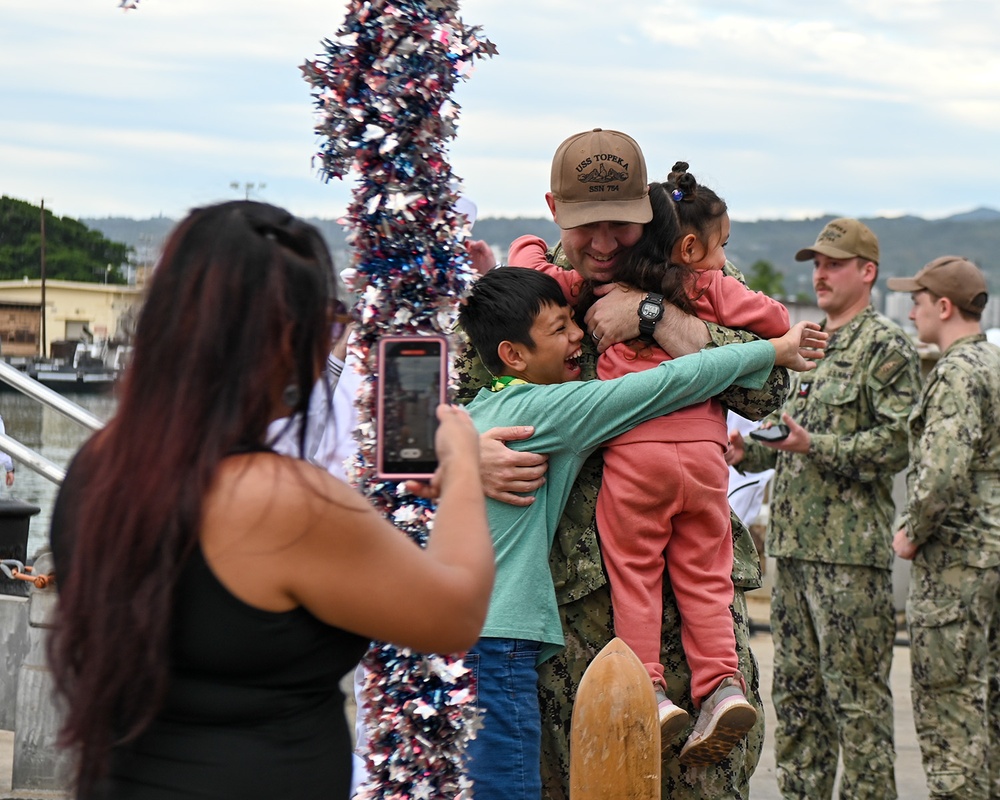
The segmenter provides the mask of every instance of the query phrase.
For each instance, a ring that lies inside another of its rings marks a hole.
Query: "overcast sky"
[[[551,155],[565,136],[594,126],[624,130],[640,141],[653,178],[662,178],[676,159],[688,160],[694,173],[727,199],[734,219],[799,218],[827,212],[855,216],[914,214],[934,218],[984,205],[1000,209],[1000,4],[993,0],[699,0],[466,0],[460,15],[498,45],[499,56],[481,61],[455,94],[463,108],[450,159],[481,216],[543,216]],[[298,69],[344,21],[345,5],[338,0],[142,0],[137,11],[122,12],[114,0],[0,0],[0,193],[45,205],[60,216],[180,216],[191,206],[250,193],[306,216],[339,217],[349,201],[351,181],[323,184],[309,162],[317,146],[309,89]]]

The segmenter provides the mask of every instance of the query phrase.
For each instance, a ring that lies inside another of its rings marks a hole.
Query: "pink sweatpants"
[[[665,564],[682,619],[681,640],[692,675],[691,694],[696,706],[725,678],[739,671],[731,606],[733,599],[732,569],[733,551],[730,511],[727,496],[728,470],[720,444],[703,442],[634,442],[605,448],[603,480],[597,503],[598,531],[610,583],[616,634],[632,648],[656,683],[663,682],[663,668],[660,662],[663,576]]]

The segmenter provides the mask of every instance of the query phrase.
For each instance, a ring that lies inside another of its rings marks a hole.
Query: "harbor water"
[[[0,414],[4,421],[7,434],[64,469],[91,432],[63,415],[15,391],[1,391],[0,396]],[[41,512],[30,519],[27,553],[30,559],[47,541],[52,509],[58,489],[56,485],[22,465],[16,464],[15,481],[13,486],[0,488],[3,497],[12,497],[39,507]],[[106,422],[114,413],[117,401],[109,394],[66,394],[67,398]]]

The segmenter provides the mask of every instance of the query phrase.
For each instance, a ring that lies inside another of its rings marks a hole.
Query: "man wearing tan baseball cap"
[[[839,218],[831,221],[824,227],[811,247],[800,249],[795,256],[795,260],[801,262],[813,260],[818,253],[834,259],[844,260],[858,257],[879,264],[879,246],[877,238],[871,229],[858,220],[850,218]]]
[[[636,140],[619,131],[596,128],[569,136],[555,151],[546,202],[561,231],[561,241],[551,248],[540,238],[529,236],[532,260],[518,261],[511,246],[510,265],[534,267],[539,252],[551,263],[576,270],[584,279],[595,281],[598,299],[585,317],[589,334],[584,340],[581,364],[585,378],[596,378],[596,351],[639,336],[640,307],[660,306],[661,314],[653,327],[655,341],[675,358],[708,345],[750,340],[751,335],[704,322],[657,297],[614,283],[619,262],[635,245],[652,217],[645,160]],[[585,463],[560,520],[550,555],[550,566],[559,579],[557,594],[567,648],[538,666],[540,707],[545,723],[542,727],[542,776],[544,796],[569,796],[570,731],[574,698],[586,667],[614,634],[610,596],[596,536],[595,503],[601,481],[600,458]],[[746,796],[763,741],[763,714],[758,691],[752,690],[759,721],[745,742],[714,765],[686,771],[676,757],[680,743],[663,763],[662,790],[676,800],[700,800],[707,797]],[[488,432],[480,439],[485,491],[492,499],[524,505],[533,501],[524,495],[537,487],[540,473],[530,471],[530,439],[514,451],[494,444],[527,435],[501,437]],[[758,557],[746,527],[734,517],[734,629],[741,666],[748,684],[755,688],[758,680],[752,655],[745,590],[760,587]],[[663,650],[672,654],[663,677],[693,713],[688,694],[691,674],[682,654],[679,613],[670,593],[664,593]],[[757,419],[780,404],[786,392],[787,378],[775,370],[762,390],[728,389],[723,401],[738,413]]]
[[[551,163],[550,191],[546,193],[545,200],[554,220],[561,230],[560,254],[583,278],[602,283],[614,282],[618,264],[627,251],[637,243],[645,226],[652,218],[645,161],[641,150],[633,138],[619,131],[596,128],[567,137],[558,147]],[[523,237],[512,245],[510,259],[512,265],[531,266],[518,261],[518,244],[524,245]],[[545,250],[547,245],[535,236],[531,245]],[[604,331],[591,326],[590,331],[598,338]],[[678,321],[679,333],[685,333],[683,321]],[[638,304],[638,294],[628,298]],[[640,319],[635,312],[635,324]]]
[[[959,309],[974,316],[977,322],[987,302],[987,285],[982,271],[973,263],[958,256],[942,256],[928,263],[913,278],[890,278],[887,282],[888,288],[893,291],[904,292],[914,292],[927,291],[939,298],[946,298]]]
[[[783,798],[801,800],[832,796],[836,763],[842,758],[841,793],[857,798],[888,800],[897,797],[894,778],[893,709],[889,677],[895,628],[891,564],[893,477],[907,462],[907,419],[919,391],[918,358],[910,339],[900,327],[877,312],[870,301],[880,256],[877,236],[858,219],[838,218],[825,225],[812,245],[795,253],[796,261],[811,261],[816,302],[826,315],[822,325],[830,334],[826,356],[812,372],[794,374],[788,400],[764,425],[784,424],[787,435],[777,441],[745,442],[737,432],[731,433],[730,461],[746,472],[774,468],[766,550],[776,563],[770,610],[774,648],[773,699],[777,722],[774,739],[777,780]]]
[[[897,556],[912,561],[906,617],[910,635],[913,715],[928,783],[932,796],[991,797],[990,770],[1000,753],[1000,747],[990,732],[997,719],[998,700],[989,693],[998,646],[996,609],[1000,606],[1000,494],[1000,349],[988,342],[979,325],[988,296],[984,274],[971,262],[958,256],[943,256],[930,262],[913,277],[889,279],[890,290],[912,293],[911,318],[922,341],[938,346],[942,354],[928,375],[919,400],[909,419],[909,468],[907,472],[907,500],[892,544]]]

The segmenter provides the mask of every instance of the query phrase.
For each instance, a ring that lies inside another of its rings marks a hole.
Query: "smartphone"
[[[787,425],[783,424],[778,424],[768,428],[760,428],[750,431],[749,436],[756,440],[766,442],[775,442],[780,441],[788,437],[790,431]]]
[[[436,408],[447,398],[447,339],[439,336],[385,336],[379,340],[377,355],[378,382],[377,405],[376,473],[379,478],[391,480],[426,479],[435,472],[438,462],[434,441],[438,426]]]

